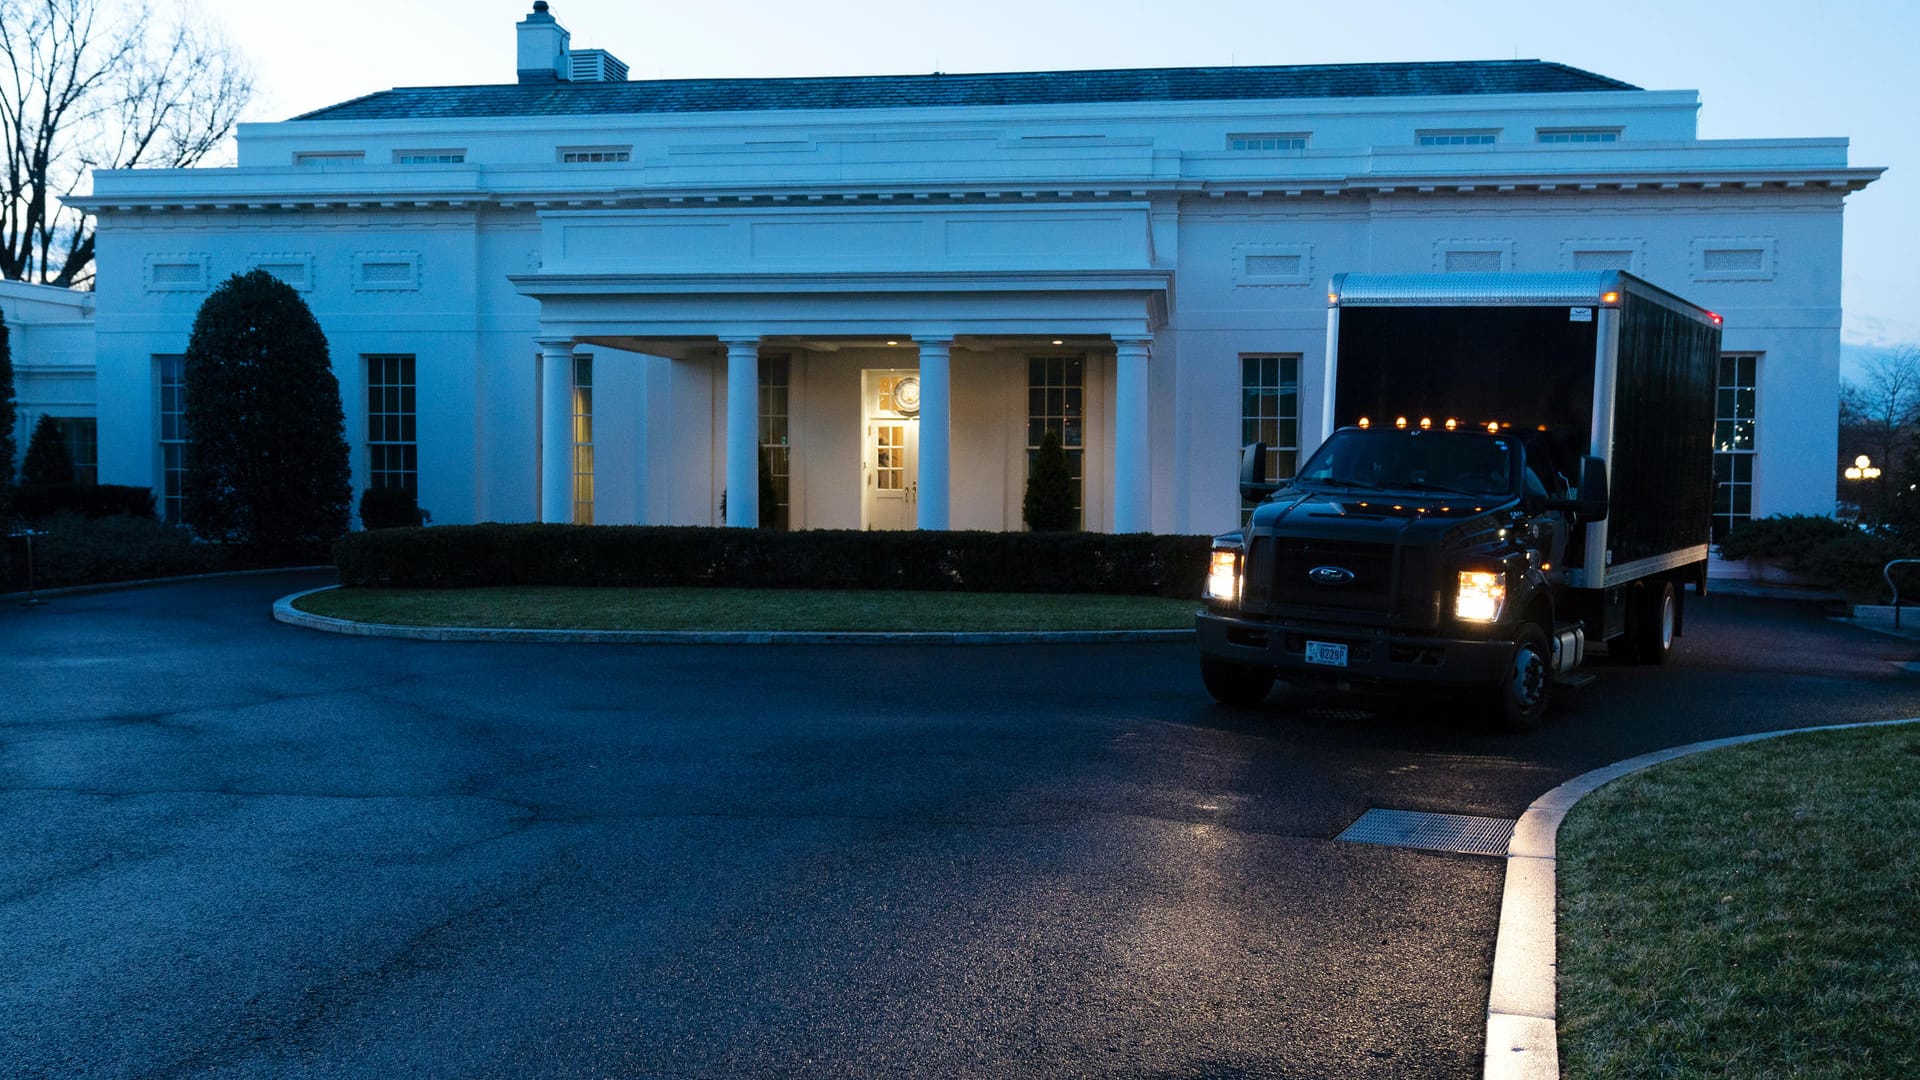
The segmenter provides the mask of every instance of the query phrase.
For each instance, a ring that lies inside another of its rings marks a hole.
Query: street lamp
[[[1881,469],[1872,465],[1868,456],[1863,454],[1856,458],[1853,465],[1844,470],[1845,479],[1857,481],[1878,479],[1881,475]]]

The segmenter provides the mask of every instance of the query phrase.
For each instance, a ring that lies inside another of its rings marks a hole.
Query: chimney
[[[570,34],[549,12],[547,0],[535,0],[532,12],[517,24],[517,81],[522,84],[568,81],[570,74],[568,64]]]

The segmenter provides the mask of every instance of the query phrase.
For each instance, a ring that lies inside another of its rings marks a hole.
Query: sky
[[[576,48],[604,48],[630,65],[632,78],[785,76],[1532,58],[1560,62],[1652,89],[1700,91],[1699,137],[1710,139],[1848,137],[1850,165],[1888,167],[1882,179],[1847,200],[1844,260],[1844,342],[1873,347],[1920,341],[1920,258],[1920,4],[1910,0],[1607,0],[1603,3],[1370,0],[1366,3],[1232,0],[973,0],[963,4],[915,0],[676,0],[550,0]],[[197,0],[202,19],[223,30],[253,65],[258,95],[245,120],[271,121],[389,87],[512,82],[516,25],[532,0],[333,0],[324,4]]]

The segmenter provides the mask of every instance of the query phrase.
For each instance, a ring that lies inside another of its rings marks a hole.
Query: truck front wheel
[[[1248,705],[1264,701],[1276,679],[1271,671],[1225,661],[1209,656],[1201,656],[1201,678],[1209,694],[1219,702],[1232,705]]]
[[[1493,695],[1494,717],[1503,731],[1525,731],[1537,726],[1545,713],[1551,676],[1550,646],[1545,631],[1529,622],[1516,630],[1514,654],[1503,681]]]

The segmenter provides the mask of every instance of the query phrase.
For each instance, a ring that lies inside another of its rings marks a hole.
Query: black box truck
[[[1214,698],[1238,704],[1262,700],[1276,680],[1305,685],[1462,690],[1479,695],[1496,721],[1516,730],[1539,722],[1553,685],[1573,682],[1589,644],[1646,663],[1663,663],[1683,625],[1684,585],[1705,591],[1713,486],[1714,375],[1721,339],[1720,317],[1621,270],[1533,274],[1339,275],[1330,285],[1325,440],[1290,479],[1270,481],[1267,448],[1257,443],[1243,451],[1241,490],[1256,506],[1244,528],[1215,538],[1198,632],[1202,679]]]

